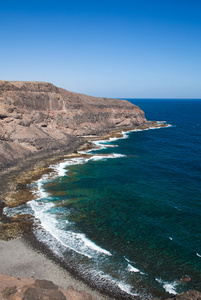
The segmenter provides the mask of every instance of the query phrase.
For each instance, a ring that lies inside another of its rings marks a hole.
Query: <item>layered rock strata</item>
[[[138,107],[125,100],[119,100],[93,97],[75,93],[57,87],[50,83],[36,82],[22,82],[0,81],[0,168],[8,166],[20,159],[28,157],[34,154],[60,149],[76,143],[78,137],[84,137],[101,135],[114,129],[127,128],[131,128],[135,126],[145,125],[147,123],[143,111]]]

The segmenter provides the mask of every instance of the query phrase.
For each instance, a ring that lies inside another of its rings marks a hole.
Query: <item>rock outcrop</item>
[[[201,300],[201,293],[195,290],[189,290],[189,291],[181,293],[182,294],[179,294],[165,300]]]
[[[93,97],[75,93],[57,87],[50,83],[34,82],[22,82],[0,81],[0,168],[5,167],[11,164],[16,160],[28,157],[34,154],[64,148],[75,143],[79,137],[104,134],[114,129],[123,128],[130,128],[134,126],[138,126],[146,123],[144,112],[138,107],[125,100],[119,100]]]
[[[56,285],[51,281],[45,280],[35,280],[32,278],[17,278],[6,275],[0,274],[0,280],[1,278],[0,287],[0,299],[4,300],[49,300],[67,300],[65,299],[72,300],[95,300],[90,294],[84,291],[79,291],[75,290],[72,286],[69,286],[67,290],[64,289]]]

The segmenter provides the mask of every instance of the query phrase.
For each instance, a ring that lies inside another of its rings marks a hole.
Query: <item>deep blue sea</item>
[[[133,103],[139,106],[145,113],[147,120],[165,121],[172,126],[165,128],[144,130],[125,133],[123,138],[96,142],[100,149],[87,152],[93,156],[68,159],[57,165],[51,166],[52,173],[44,176],[38,181],[33,183],[31,187],[36,199],[18,208],[14,212],[31,213],[40,221],[40,228],[36,232],[37,238],[48,246],[61,261],[65,262],[83,278],[94,286],[114,295],[118,299],[136,299],[147,299],[151,296],[157,296],[163,298],[192,288],[201,291],[201,100],[128,99]],[[192,279],[185,283],[180,282],[183,276],[188,276]],[[6,209],[6,214],[13,214],[12,210]]]

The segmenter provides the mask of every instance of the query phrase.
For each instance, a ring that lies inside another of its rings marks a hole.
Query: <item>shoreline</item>
[[[27,185],[35,180],[39,179],[42,175],[52,171],[49,167],[51,164],[60,162],[67,158],[80,157],[85,155],[79,153],[76,151],[85,151],[90,149],[90,141],[108,139],[111,137],[122,137],[122,131],[126,131],[129,132],[133,130],[145,130],[152,127],[166,127],[169,125],[160,126],[162,125],[155,122],[150,122],[148,126],[137,127],[128,129],[122,129],[114,130],[110,133],[99,136],[82,137],[82,141],[78,141],[78,148],[62,150],[56,153],[47,154],[48,158],[44,158],[44,156],[34,157],[31,159],[24,162],[22,166],[10,168],[7,172],[3,172],[3,177],[8,179],[6,183],[8,188],[5,199],[8,206],[14,207],[33,199],[33,195]],[[68,273],[68,275],[74,278],[75,282],[81,282],[84,286],[84,290],[96,291],[100,295],[95,297],[98,299],[112,299],[104,295],[107,292],[101,291],[101,293],[92,287],[91,289],[89,282],[86,283],[86,280],[79,278],[74,270],[70,270],[68,266],[59,267],[61,263],[47,247],[36,239],[33,232],[33,220],[26,215],[19,217],[9,218],[2,214],[4,205],[1,205],[1,213],[2,220],[0,224],[3,230],[0,229],[0,239],[2,239],[2,233],[7,232],[7,238],[5,234],[3,238],[8,240],[14,238],[13,242],[7,242],[13,245],[20,240],[25,248],[29,251],[31,246],[33,252],[39,252],[43,257],[45,262],[46,259],[54,262],[58,267],[62,269],[64,273]],[[48,279],[53,280],[50,274],[50,277],[41,279]],[[2,186],[5,181],[1,181],[0,188]],[[8,243],[0,241],[0,249],[2,243]],[[122,299],[126,299],[125,296],[122,295]],[[72,286],[76,288],[76,283]],[[47,275],[43,273],[45,277]],[[110,296],[112,296],[112,291]]]
[[[168,124],[161,124],[155,121],[148,121],[145,125],[132,127],[128,128],[123,127],[118,129],[114,129],[108,132],[98,136],[94,136],[78,137],[76,141],[73,145],[69,145],[65,148],[60,150],[50,150],[46,153],[39,153],[23,160],[20,160],[16,165],[12,165],[7,168],[0,170],[0,223],[3,213],[3,207],[7,206],[14,207],[27,202],[32,198],[33,198],[33,194],[29,194],[27,190],[28,190],[27,185],[36,180],[40,178],[43,174],[50,172],[50,165],[58,163],[67,158],[72,158],[77,156],[84,156],[77,151],[83,151],[90,150],[92,147],[91,142],[98,140],[104,140],[115,137],[116,138],[120,138],[123,136],[123,132],[129,132],[137,130],[145,130],[153,128],[157,128],[168,127]],[[26,189],[26,195],[23,194]],[[26,196],[27,200],[22,198]],[[0,237],[1,240],[1,234]]]
[[[0,263],[0,273],[5,275],[9,275],[13,277],[20,278],[18,277],[26,278],[43,279],[52,281],[59,286],[66,290],[70,285],[76,290],[80,292],[84,291],[90,294],[94,299],[101,300],[109,300],[113,299],[103,295],[98,291],[93,289],[83,282],[78,279],[73,273],[73,275],[68,271],[64,270],[59,264],[51,259],[45,254],[39,250],[34,247],[34,248],[23,238],[19,238],[9,241],[0,241],[0,248],[1,252]],[[0,287],[1,289],[1,282]]]

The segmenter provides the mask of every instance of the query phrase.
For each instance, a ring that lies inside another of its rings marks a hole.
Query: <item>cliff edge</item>
[[[138,107],[125,100],[121,100],[93,97],[68,91],[57,87],[50,83],[35,82],[0,81],[0,169],[9,166],[22,159],[36,154],[64,148],[75,143],[79,137],[92,136],[98,136],[115,129],[130,128],[146,124],[146,120],[143,111]]]

